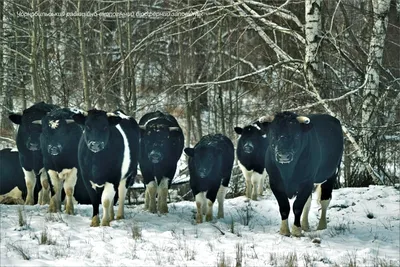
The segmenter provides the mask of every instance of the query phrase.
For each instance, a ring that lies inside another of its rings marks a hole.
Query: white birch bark
[[[368,61],[366,75],[367,82],[363,94],[364,101],[362,107],[362,112],[361,125],[363,129],[362,135],[367,143],[370,138],[371,134],[367,127],[376,123],[376,117],[374,115],[375,108],[379,97],[379,86],[380,76],[379,65],[382,64],[384,45],[386,35],[388,20],[388,15],[390,4],[390,0],[374,0],[372,1],[374,21],[370,43],[368,57]]]

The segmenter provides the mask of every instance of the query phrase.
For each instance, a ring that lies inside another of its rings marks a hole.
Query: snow
[[[90,205],[78,205],[75,210],[76,215],[58,214],[47,213],[48,206],[24,206],[22,213],[28,225],[20,227],[18,221],[18,206],[0,205],[0,256],[0,266],[215,266],[225,260],[226,266],[237,266],[238,252],[242,251],[241,266],[287,266],[291,258],[297,261],[298,266],[331,266],[335,264],[349,266],[349,262],[356,262],[357,266],[390,266],[400,266],[400,205],[399,190],[389,186],[371,186],[367,188],[346,188],[335,190],[328,212],[328,230],[315,231],[318,220],[318,206],[314,194],[310,214],[310,225],[313,230],[300,238],[279,236],[278,232],[280,225],[280,219],[277,202],[271,192],[267,190],[261,200],[248,202],[244,196],[225,200],[225,219],[215,219],[210,223],[195,224],[195,205],[193,201],[183,201],[169,204],[169,214],[163,215],[151,214],[143,210],[143,205],[126,207],[125,219],[111,222],[111,227],[89,227],[92,209]],[[49,244],[40,244],[39,240],[44,230],[47,234]],[[19,251],[25,253],[29,260],[24,260]],[[289,218],[290,226],[293,222],[293,213]],[[214,205],[214,216],[218,206]]]

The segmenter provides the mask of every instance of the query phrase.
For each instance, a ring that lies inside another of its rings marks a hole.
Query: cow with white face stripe
[[[40,141],[41,125],[32,122],[39,120],[49,112],[57,107],[55,105],[39,102],[24,110],[22,114],[12,113],[9,115],[9,119],[15,124],[19,125],[16,141],[19,155],[20,164],[23,170],[27,191],[27,195],[25,204],[32,205],[38,200],[39,204],[48,204],[50,200],[49,197],[50,188],[46,171],[43,166],[43,159],[40,147]],[[40,183],[36,184],[37,176],[40,176]],[[38,192],[41,188],[42,190],[38,199]]]
[[[176,119],[172,115],[156,111],[145,114],[140,120],[139,123],[141,131],[141,155],[139,161],[140,167],[146,188],[145,195],[145,208],[154,213],[158,211],[161,213],[168,213],[167,199],[168,191],[176,171],[178,161],[182,153],[184,144],[184,137],[181,129]],[[156,194],[157,200],[158,207],[156,207]]]
[[[82,129],[79,125],[75,123],[72,117],[75,113],[68,108],[57,108],[48,113],[40,120],[33,122],[42,125],[42,131],[40,137],[40,142],[44,166],[48,173],[53,190],[48,212],[57,212],[61,211],[61,207],[62,189],[64,188],[66,199],[66,214],[74,214],[73,196],[81,204],[91,204],[90,200],[78,169],[78,146],[82,133]]]
[[[257,200],[257,196],[263,194],[264,181],[266,177],[265,162],[265,154],[267,149],[268,141],[266,134],[260,127],[262,123],[258,120],[253,123],[245,126],[244,128],[238,127],[233,128],[240,137],[238,140],[236,152],[240,169],[241,169],[246,181],[246,196],[250,199]]]
[[[100,222],[98,215],[99,213],[99,204],[102,203],[103,209],[103,216],[101,222],[101,226],[110,226],[110,221],[114,219],[114,209],[113,211],[114,198],[117,192],[119,205],[116,219],[124,219],[124,203],[128,186],[137,173],[137,165],[139,153],[139,128],[137,123],[134,119],[123,114],[107,113],[105,111],[93,109],[86,112],[73,115],[74,121],[85,128],[79,143],[78,154],[79,167],[84,182],[92,203],[93,211],[91,226],[99,226]]]
[[[272,116],[267,116],[263,121],[264,130],[266,130],[269,143],[265,159],[265,164],[269,177],[271,189],[278,202],[282,221],[280,230],[280,234],[288,236],[291,234],[295,236],[302,236],[302,230],[309,230],[308,215],[311,202],[311,195],[314,184],[319,184],[319,199],[322,209],[317,231],[327,228],[326,213],[331,198],[334,182],[336,181],[343,152],[343,134],[339,120],[329,115],[323,114],[313,114],[306,116],[300,116],[291,112],[282,112]],[[291,233],[288,226],[288,219],[290,208],[288,198],[292,198],[297,196],[293,204],[294,222]],[[303,213],[302,219],[300,225],[300,218]]]

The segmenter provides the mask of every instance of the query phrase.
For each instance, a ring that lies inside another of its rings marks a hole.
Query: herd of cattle
[[[190,186],[194,196],[197,209],[196,223],[213,220],[213,203],[218,199],[218,218],[224,218],[223,205],[233,166],[235,154],[234,145],[229,138],[221,134],[207,134],[192,148],[184,147],[184,135],[176,119],[171,115],[158,111],[147,113],[138,122],[120,110],[109,112],[94,109],[87,111],[70,108],[64,108],[41,102],[24,110],[22,114],[11,113],[9,119],[19,126],[16,141],[18,151],[4,149],[0,151],[0,194],[5,194],[17,186],[21,190],[26,205],[49,204],[49,212],[61,212],[62,199],[65,199],[65,213],[74,215],[74,199],[80,204],[92,204],[93,210],[91,226],[109,226],[114,217],[114,203],[118,202],[116,220],[124,218],[124,201],[127,190],[137,173],[138,165],[142,174],[145,186],[145,209],[153,213],[168,213],[167,197],[182,151],[189,157]],[[332,116],[322,115],[299,116],[291,112],[282,112],[271,116],[265,116],[243,127],[234,127],[235,132],[240,136],[237,143],[236,155],[246,182],[246,196],[254,200],[263,192],[264,179],[268,173],[271,190],[277,199],[282,220],[280,230],[281,235],[302,236],[302,230],[309,230],[308,215],[313,187],[317,184],[321,213],[318,229],[326,229],[326,212],[338,173],[343,151],[343,137],[340,122]],[[290,211],[289,198],[295,197],[293,211],[295,218],[291,232],[287,221]],[[101,223],[99,217],[99,204],[103,207]]]

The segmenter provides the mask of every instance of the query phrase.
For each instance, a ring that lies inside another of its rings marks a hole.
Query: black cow
[[[246,196],[250,199],[257,200],[257,194],[263,195],[263,191],[264,181],[266,177],[265,162],[265,155],[268,143],[266,134],[260,127],[260,122],[257,121],[243,128],[237,127],[234,128],[235,132],[241,137],[238,140],[236,152],[238,160],[239,166],[246,180]]]
[[[40,137],[40,142],[43,159],[44,167],[50,177],[50,181],[55,193],[50,200],[49,211],[54,212],[61,211],[61,193],[63,187],[66,195],[66,214],[74,214],[73,195],[80,204],[91,204],[90,199],[78,170],[78,145],[82,134],[82,130],[81,126],[75,123],[72,116],[76,113],[67,108],[59,108],[51,111],[40,120],[35,122],[42,124],[42,131]]]
[[[138,123],[141,129],[141,155],[139,161],[141,171],[146,188],[145,193],[145,208],[154,214],[157,210],[161,213],[168,213],[167,199],[168,191],[175,174],[178,162],[182,153],[184,145],[184,137],[181,129],[176,119],[172,115],[156,111],[145,114]],[[157,200],[158,207],[156,209],[156,194]]]
[[[23,199],[25,199],[27,194],[26,186],[24,178],[24,174],[20,166],[19,158],[19,154],[17,150],[13,150],[9,148],[0,150],[0,196],[8,193],[16,187],[22,192],[21,197]],[[18,196],[12,198],[20,198]]]
[[[287,219],[290,211],[290,207],[288,199],[297,196],[293,206],[295,218],[291,233],[295,236],[302,236],[301,230],[309,230],[308,215],[311,202],[311,195],[314,184],[320,184],[320,194],[319,199],[322,209],[318,227],[318,230],[326,228],[326,211],[330,201],[334,183],[337,178],[343,152],[343,134],[339,120],[329,115],[319,114],[310,115],[306,117],[290,112],[283,112],[264,120],[269,143],[265,159],[266,169],[269,175],[270,185],[279,205],[282,222],[279,234],[289,236],[290,232]],[[300,225],[300,218],[303,211],[302,223]]]
[[[103,209],[102,226],[109,226],[114,217],[113,202],[117,190],[119,206],[116,219],[124,219],[124,203],[128,186],[137,173],[137,165],[139,153],[139,128],[137,123],[133,118],[125,116],[121,113],[117,114],[94,109],[86,112],[73,115],[74,121],[84,127],[84,131],[80,140],[78,151],[79,169],[91,200],[93,208],[93,213],[91,226],[99,226],[99,204],[102,203]]]
[[[43,167],[43,160],[40,148],[40,140],[41,126],[31,122],[40,120],[48,112],[58,107],[57,106],[49,104],[43,102],[39,102],[24,110],[22,115],[20,114],[13,113],[9,115],[9,119],[14,123],[19,125],[16,141],[19,154],[20,164],[23,170],[27,191],[27,195],[25,204],[32,205],[37,202],[37,191],[34,195],[34,190],[36,183],[36,175],[40,175],[40,185],[36,188],[43,190],[39,195],[39,204],[48,204],[50,200],[49,195],[50,191],[47,174]]]
[[[196,219],[196,223],[202,223],[204,213],[206,216],[206,221],[211,221],[213,217],[212,209],[216,198],[218,199],[218,218],[224,218],[223,202],[225,198],[226,190],[229,184],[234,160],[234,147],[232,141],[227,137],[221,134],[203,136],[199,142],[192,148],[185,148],[184,151],[189,157],[189,163],[190,185],[195,198],[197,210]]]

